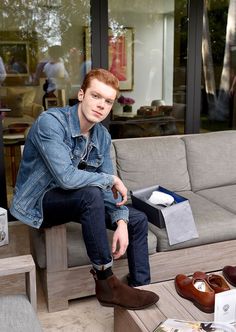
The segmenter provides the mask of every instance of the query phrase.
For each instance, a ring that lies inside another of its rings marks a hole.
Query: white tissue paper
[[[157,191],[153,191],[149,199],[147,200],[151,203],[155,205],[160,205],[169,206],[173,204],[174,200],[174,198],[170,195],[163,192]]]

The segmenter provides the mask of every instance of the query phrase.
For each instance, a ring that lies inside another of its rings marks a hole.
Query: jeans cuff
[[[99,265],[92,263],[93,267],[97,270],[102,271],[107,269],[111,267],[112,267],[113,263],[113,259],[112,261],[108,263],[103,265]]]

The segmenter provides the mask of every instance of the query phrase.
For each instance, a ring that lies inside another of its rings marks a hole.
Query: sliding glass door
[[[151,0],[143,1],[136,0],[132,2],[109,0],[109,70],[115,74],[120,81],[121,95],[117,102],[114,106],[110,126],[110,130],[113,138],[138,137],[176,134],[184,132],[186,105],[186,73],[187,55],[188,13],[187,1],[179,1],[169,0],[164,2]]]

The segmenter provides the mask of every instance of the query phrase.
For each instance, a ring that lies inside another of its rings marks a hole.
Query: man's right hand
[[[119,192],[122,197],[122,201],[117,203],[116,205],[119,206],[124,205],[127,201],[127,189],[123,183],[117,176],[113,176],[114,180],[114,183],[112,189],[113,195],[116,200],[118,198],[118,194]]]

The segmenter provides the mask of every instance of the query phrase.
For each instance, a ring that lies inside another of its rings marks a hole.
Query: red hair
[[[96,79],[105,84],[109,86],[110,86],[116,90],[116,94],[118,95],[119,91],[119,81],[112,73],[107,70],[100,68],[96,68],[98,69],[93,69],[87,73],[82,84],[81,88],[85,94],[86,90],[90,87],[91,80]]]

